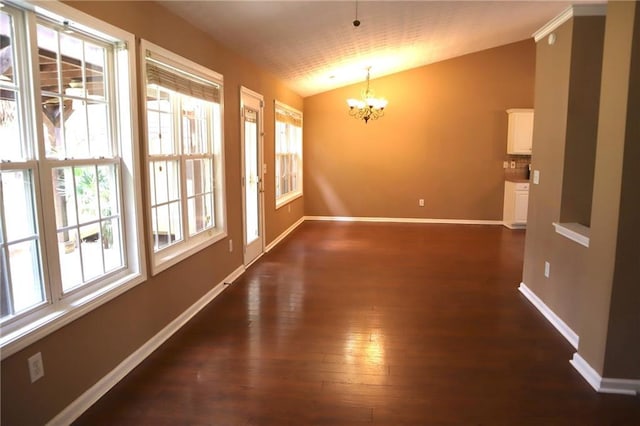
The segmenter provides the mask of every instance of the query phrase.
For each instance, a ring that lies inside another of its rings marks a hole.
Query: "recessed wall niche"
[[[591,16],[574,19],[570,54],[571,64],[569,79],[567,114],[560,214],[560,223],[577,223],[586,227],[590,227],[599,111],[602,62],[605,22],[605,16]]]

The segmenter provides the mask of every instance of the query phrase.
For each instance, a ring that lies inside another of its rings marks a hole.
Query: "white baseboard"
[[[575,353],[570,363],[598,393],[607,393],[629,395],[638,395],[640,392],[640,380],[605,378],[601,377],[578,353]]]
[[[559,317],[532,291],[523,283],[520,283],[519,290],[543,315],[566,339],[573,347],[577,349],[579,344],[579,336]]]
[[[129,356],[117,366],[47,423],[47,425],[66,425],[70,424],[89,408],[160,346],[217,296],[228,287],[227,283],[231,283],[245,271],[242,265],[227,276],[224,280],[209,291],[195,303]]]
[[[224,284],[231,284],[238,278],[242,275],[243,275],[246,269],[244,266],[240,266],[234,271],[226,277],[223,281]]]
[[[305,218],[306,217],[302,217],[292,225],[281,234],[277,237],[265,247],[265,252],[269,252],[272,249],[278,244],[292,232],[301,224],[304,222]]]
[[[305,216],[303,220],[318,221],[328,221],[351,222],[368,222],[391,223],[417,223],[440,224],[460,224],[483,225],[502,225],[504,221],[498,220],[473,220],[451,219],[440,219],[418,218],[401,218],[379,217],[361,217],[339,216]]]
[[[640,394],[640,380],[609,378],[602,378],[576,351],[570,363],[597,392],[630,395],[635,395]],[[524,283],[520,283],[519,290],[569,342],[573,347],[577,349],[579,344],[579,336],[563,321],[536,295],[524,284]]]

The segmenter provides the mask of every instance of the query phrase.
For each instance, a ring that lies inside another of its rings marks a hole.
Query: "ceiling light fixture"
[[[361,99],[355,99],[353,98],[346,100],[349,107],[349,114],[355,118],[364,120],[366,125],[370,119],[374,120],[383,116],[385,107],[387,106],[387,101],[383,98],[375,98],[373,90],[370,87],[370,71],[371,67],[367,67],[366,88],[361,94]]]
[[[361,23],[358,19],[358,1],[356,0],[355,5],[355,18],[352,24],[355,28],[359,27]]]

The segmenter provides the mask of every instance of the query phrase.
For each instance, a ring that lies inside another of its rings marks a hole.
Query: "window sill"
[[[276,210],[282,207],[303,196],[303,194],[300,190],[300,192],[297,192],[285,195],[276,200]]]
[[[91,311],[106,303],[146,280],[146,275],[139,273],[132,273],[117,281],[100,288],[80,298],[72,299],[63,304],[58,304],[55,308],[51,305],[45,305],[34,313],[39,319],[29,320],[29,317],[25,317],[26,324],[19,326],[20,322],[11,325],[16,327],[2,326],[0,339],[1,359],[7,358]],[[5,332],[8,327],[9,333]]]
[[[590,236],[590,228],[587,227],[578,223],[553,223],[556,233],[557,233],[585,247],[589,248]]]
[[[154,253],[154,262],[152,266],[152,275],[156,275],[161,272],[217,242],[227,237],[228,233],[224,230],[213,234],[207,238],[195,243],[178,245],[172,248],[171,247],[156,253]],[[153,242],[151,242],[151,247],[153,247]]]

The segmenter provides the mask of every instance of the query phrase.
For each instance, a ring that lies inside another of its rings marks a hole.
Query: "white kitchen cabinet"
[[[503,216],[503,224],[507,227],[512,229],[517,228],[522,228],[526,226],[527,218],[528,206],[529,186],[529,182],[521,182],[505,181]]]
[[[531,155],[532,151],[532,143],[534,116],[534,109],[508,109],[508,129],[507,152],[509,154],[524,155]]]

